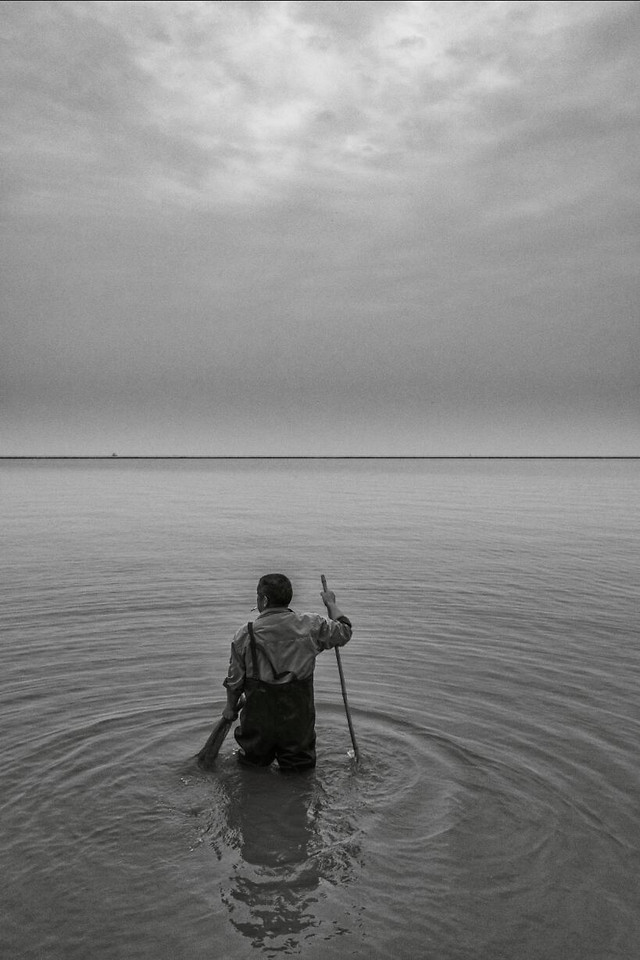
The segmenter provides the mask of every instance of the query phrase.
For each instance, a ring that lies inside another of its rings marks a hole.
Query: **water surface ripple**
[[[0,671],[3,776],[0,803],[5,910],[0,932],[1,956],[74,960],[277,957],[466,960],[628,960],[640,956],[638,690],[640,667],[637,615],[640,462],[634,461],[228,461],[6,462],[0,465],[3,542]],[[362,761],[353,763],[334,656],[319,659],[316,678],[319,760],[316,771],[297,777],[238,768],[230,735],[212,772],[199,770],[194,758],[220,712],[231,636],[250,613],[259,574],[280,569],[293,576],[296,609],[319,609],[319,574],[324,571],[357,628],[342,656]]]

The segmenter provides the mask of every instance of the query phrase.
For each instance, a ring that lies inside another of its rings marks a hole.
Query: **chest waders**
[[[313,677],[301,680],[289,671],[277,673],[265,648],[261,645],[260,649],[270,668],[274,679],[270,682],[259,678],[257,647],[252,623],[248,623],[252,674],[246,676],[244,690],[246,700],[240,715],[240,724],[233,735],[244,753],[239,755],[240,761],[251,765],[268,766],[275,758],[282,769],[303,769],[315,766],[315,715]],[[281,680],[286,676],[291,676],[289,680]]]

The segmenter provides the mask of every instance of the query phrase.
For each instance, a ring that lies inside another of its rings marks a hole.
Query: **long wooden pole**
[[[355,760],[358,762],[360,758],[360,754],[356,739],[348,701],[345,681],[340,652],[338,647],[334,647],[336,656],[344,705],[350,734],[353,747]],[[323,573],[321,579],[324,592],[328,590],[326,578]]]

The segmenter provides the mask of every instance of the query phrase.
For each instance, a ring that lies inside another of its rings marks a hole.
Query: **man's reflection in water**
[[[294,947],[323,921],[318,914],[319,888],[323,880],[345,883],[353,865],[353,850],[349,853],[341,841],[322,839],[320,832],[322,810],[327,801],[315,771],[288,773],[269,770],[242,770],[228,805],[228,829],[242,857],[228,889],[222,894],[232,925],[255,946],[283,950]],[[353,826],[346,830],[342,820],[340,832],[346,841],[353,833]]]

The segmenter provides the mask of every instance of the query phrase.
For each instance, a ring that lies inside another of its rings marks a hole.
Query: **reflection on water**
[[[313,906],[321,879],[316,859],[308,857],[319,810],[313,806],[313,786],[308,776],[303,775],[304,779],[246,771],[239,781],[238,797],[228,808],[229,827],[236,836],[243,865],[255,869],[238,871],[225,898],[231,922],[255,946],[264,946],[276,940],[300,935],[315,922]]]
[[[255,948],[287,952],[299,945],[308,933],[323,927],[323,940],[347,930],[337,922],[323,920],[322,903],[327,897],[326,888],[343,886],[353,878],[360,852],[356,839],[357,827],[350,818],[331,807],[331,799],[314,771],[295,774],[282,773],[276,769],[254,770],[238,769],[237,775],[227,780],[224,802],[218,815],[220,819],[218,835],[208,840],[215,850],[223,837],[237,855],[231,876],[221,886],[221,898],[228,911],[230,924]]]

